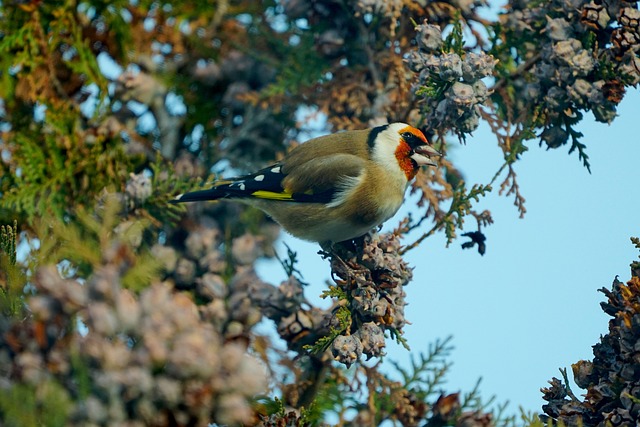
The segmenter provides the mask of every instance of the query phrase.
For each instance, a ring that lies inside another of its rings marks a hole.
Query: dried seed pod
[[[590,378],[593,372],[593,366],[592,362],[581,360],[572,365],[572,369],[574,377],[574,380],[579,387],[585,389],[593,382]]]
[[[552,127],[545,129],[540,136],[542,141],[546,144],[548,148],[557,148],[563,145],[567,142],[569,136],[567,132],[559,126],[552,126]]]
[[[426,53],[435,53],[439,52],[443,44],[441,29],[435,25],[429,25],[426,20],[420,25],[416,26],[415,30],[417,31],[416,40],[419,48]]]
[[[583,6],[581,16],[580,22],[584,25],[594,30],[603,30],[609,25],[610,21],[610,16],[604,6],[596,3],[592,1],[590,3]]]
[[[145,202],[147,198],[149,198],[153,192],[151,177],[144,173],[135,174],[130,172],[130,177],[125,186],[125,193],[133,203],[134,206],[139,206]]]
[[[462,66],[463,62],[459,55],[455,53],[446,53],[440,56],[440,60],[438,72],[439,77],[443,80],[451,82],[456,81],[462,77]]]
[[[344,364],[349,367],[359,359],[362,354],[363,346],[358,337],[352,335],[344,336],[346,335],[341,335],[336,338],[332,344],[331,349],[332,354],[336,361]]]
[[[385,339],[383,330],[373,322],[366,322],[357,331],[355,335],[358,337],[362,344],[363,349],[362,350],[369,360],[372,357],[379,357],[384,355]]]

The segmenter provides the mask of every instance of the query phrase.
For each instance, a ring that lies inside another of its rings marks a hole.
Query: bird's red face
[[[438,151],[431,147],[423,133],[418,129],[411,126],[407,126],[399,130],[399,134],[400,140],[395,152],[396,158],[401,168],[409,180],[414,178],[420,166],[426,165],[433,166],[437,165],[432,158],[441,155]]]

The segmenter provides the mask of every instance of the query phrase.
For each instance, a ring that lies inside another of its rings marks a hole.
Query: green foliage
[[[424,402],[432,402],[442,395],[446,381],[446,377],[452,365],[450,359],[453,348],[451,336],[441,340],[437,340],[428,347],[427,353],[421,353],[417,356],[412,355],[409,367],[404,367],[396,362],[390,361],[400,376],[403,389],[409,390],[420,400]],[[462,394],[460,398],[460,412],[470,411],[489,412],[493,414],[493,425],[503,427],[520,425],[516,422],[516,416],[507,413],[508,402],[496,405],[494,396],[487,399],[482,398],[480,390],[481,379],[478,379],[473,389]],[[521,413],[522,420],[528,419],[523,425],[531,427],[540,425],[538,417]]]
[[[85,400],[90,394],[91,388],[90,367],[90,363],[81,356],[76,348],[74,348],[69,350],[70,354],[70,360],[74,375],[75,382],[77,386],[77,394],[80,399]]]
[[[98,138],[94,143],[88,144],[80,133],[75,132],[78,118],[72,113],[48,110],[43,124],[16,134],[16,148],[13,154],[13,159],[20,172],[3,181],[0,190],[4,193],[0,203],[0,207],[14,210],[27,217],[30,222],[46,214],[62,220],[69,212],[69,206],[88,204],[106,187],[120,187],[125,180],[128,172],[133,166],[129,157],[125,154],[119,141]]]
[[[436,73],[431,72],[428,78],[424,82],[424,84],[420,85],[416,91],[416,95],[419,96],[429,98],[440,101],[445,98],[445,93],[450,89],[453,84],[453,82],[441,79]],[[424,116],[420,119],[424,122]]]
[[[322,425],[322,421],[326,419],[328,414],[334,414],[339,417],[351,407],[359,405],[355,396],[349,392],[349,387],[344,378],[337,375],[331,375],[326,377],[326,381],[321,384],[309,409],[307,417],[311,425]],[[346,378],[350,378],[352,374],[346,371],[342,371]]]
[[[480,391],[481,378],[478,378],[472,390],[463,393],[461,400],[461,410],[487,410],[489,406],[494,402],[495,396],[492,396],[488,401],[484,402],[481,396]]]
[[[272,60],[267,60],[267,62],[276,69],[276,80],[263,90],[262,95],[266,98],[281,95],[290,95],[298,93],[304,88],[322,82],[323,77],[327,70],[327,62],[316,51],[314,47],[315,42],[313,33],[309,32],[301,31],[297,32],[300,42],[293,48],[287,42],[286,44],[279,40],[270,40],[273,49],[277,56]],[[268,32],[263,35],[268,36]]]
[[[473,205],[473,201],[478,202],[480,197],[485,195],[492,190],[491,186],[478,184],[474,184],[467,192],[463,181],[462,184],[455,188],[451,206],[447,214],[442,221],[448,245],[456,238],[456,229],[462,229],[464,224],[464,218],[471,212]]]
[[[100,103],[104,102],[108,94],[107,84],[107,80],[100,70],[97,62],[97,58],[82,33],[83,30],[81,25],[78,21],[78,15],[75,10],[77,6],[75,2],[65,2],[64,7],[55,6],[51,11],[53,18],[47,33],[49,37],[49,47],[51,51],[59,49],[63,44],[67,50],[67,45],[75,51],[75,55],[69,55],[69,59],[63,58],[65,65],[78,75],[82,76],[85,79],[84,84],[94,84],[98,86]]]
[[[16,256],[18,228],[17,227],[17,221],[14,220],[13,226],[9,225],[0,225],[0,254],[5,256],[10,264],[15,265],[16,263]]]
[[[307,409],[303,406],[297,411],[287,411],[285,404],[280,398],[274,397],[273,399],[267,398],[257,399],[264,409],[267,415],[272,423],[264,423],[264,425],[282,425],[302,427],[322,425],[322,416],[324,412],[318,409],[318,405],[314,402]]]
[[[55,72],[67,67],[82,76],[85,84],[94,84],[98,86],[102,98],[107,97],[107,81],[100,71],[97,63],[96,56],[82,34],[82,28],[79,22],[75,2],[45,2],[37,5],[35,10],[8,5],[4,10],[5,18],[0,20],[0,28],[4,36],[0,41],[0,58],[4,58],[1,64],[16,71],[16,74],[26,74],[30,73],[41,74],[42,81],[32,81],[34,91],[29,98],[51,106],[45,92],[35,90],[41,85],[51,84],[58,95],[62,95],[65,89],[63,85],[66,81],[61,81]],[[61,55],[64,50],[67,54]],[[4,83],[10,83],[8,79]]]
[[[441,79],[436,73],[430,72],[428,77],[417,89],[415,93],[417,97],[421,97],[430,98],[439,101],[443,100],[445,97],[445,93],[450,89],[453,84],[453,82]],[[424,124],[425,118],[424,113],[421,117],[422,125]]]
[[[17,221],[14,221],[13,225],[4,225],[0,226],[0,313],[7,316],[16,316],[22,312],[23,305],[22,300],[25,278],[21,271],[16,263],[17,259],[17,240],[18,232]]]
[[[177,176],[173,168],[168,165],[166,161],[158,154],[154,162],[149,165],[152,173],[151,182],[152,194],[145,200],[140,208],[144,209],[157,225],[164,224],[175,225],[182,217],[187,207],[183,204],[172,204],[168,202],[173,199],[179,194],[185,193],[214,180],[213,174],[205,179],[198,177],[190,177],[186,179],[182,177]]]
[[[586,153],[586,145],[580,142],[579,140],[583,135],[582,133],[577,131],[573,129],[572,125],[580,121],[582,117],[581,113],[577,112],[576,117],[570,120],[567,117],[566,124],[566,129],[571,139],[571,146],[569,150],[569,154],[570,154],[577,150],[579,159],[583,161],[583,166],[591,173],[589,157]]]
[[[423,84],[418,87],[415,93],[416,97],[422,97],[431,98],[439,101],[445,98],[445,93],[453,84],[453,82],[441,79],[438,74],[432,72]],[[457,12],[452,25],[452,30],[445,39],[441,49],[443,53],[453,53],[458,54],[461,58],[465,55],[463,31],[462,22],[458,12]]]
[[[347,295],[343,289],[339,287],[334,285],[330,285],[328,289],[321,292],[321,298],[325,299],[328,298],[334,298],[340,301],[346,301],[348,297],[347,296]]]
[[[453,19],[452,30],[446,38],[445,38],[442,50],[443,53],[455,53],[463,57],[465,53],[464,46],[464,39],[462,22],[462,18],[459,11],[454,13]]]
[[[78,12],[76,2],[45,2],[36,6],[32,4],[18,4],[4,5],[0,25],[0,67],[11,72],[3,73],[0,85],[5,111],[0,119],[0,123],[7,124],[3,132],[3,148],[11,151],[11,162],[0,162],[0,207],[26,219],[30,225],[36,217],[51,216],[61,219],[69,214],[68,206],[89,204],[102,189],[109,186],[117,188],[121,186],[127,174],[135,166],[132,157],[125,155],[120,138],[95,128],[99,127],[108,93],[107,87],[108,81],[99,69],[96,54],[84,34],[87,17]],[[80,101],[87,96],[83,89],[90,85],[97,90],[93,125],[81,112]]]
[[[430,343],[426,354],[420,353],[417,357],[411,354],[410,361],[410,366],[405,368],[395,361],[389,361],[401,376],[401,380],[407,389],[411,389],[415,393],[417,397],[424,401],[434,397],[441,389],[445,382],[445,376],[452,365],[448,360],[453,349],[451,336],[444,339],[437,339],[434,343]]]
[[[514,163],[519,159],[521,155],[528,151],[529,149],[525,143],[526,140],[534,137],[535,135],[532,127],[527,131],[523,131],[522,138],[518,138],[513,140],[508,150],[505,154],[504,158],[505,162],[505,167]],[[499,173],[493,178],[495,179]]]
[[[286,411],[284,403],[281,399],[276,396],[272,398],[268,397],[261,397],[256,400],[264,409],[267,415],[275,415],[281,417],[285,415]]]
[[[160,274],[161,264],[148,250],[141,246],[143,235],[151,226],[149,219],[133,219],[124,221],[120,214],[122,207],[114,194],[106,194],[103,204],[98,206],[94,213],[81,208],[76,212],[77,222],[67,224],[62,222],[52,222],[40,225],[39,233],[42,243],[38,256],[41,263],[58,263],[62,261],[70,262],[79,277],[87,277],[104,262],[122,263],[128,267],[122,281],[124,287],[137,291],[141,290]]]
[[[553,420],[550,420],[546,423],[541,420],[536,414],[526,413],[521,409],[520,418],[523,423],[519,424],[529,427],[553,427],[553,424],[559,427],[563,427],[566,425],[561,422],[554,424],[554,423]]]
[[[318,425],[322,422],[322,418],[323,412],[314,401],[307,407],[302,406],[300,409],[300,415],[299,426],[307,426]]]
[[[95,16],[99,18],[105,25],[113,36],[109,39],[110,45],[110,53],[115,59],[126,63],[130,58],[129,54],[133,44],[133,37],[130,22],[124,19],[132,3],[126,0],[112,0],[108,2],[92,0],[93,1],[83,1],[78,5],[78,9],[83,12],[92,8],[95,10]],[[145,2],[139,2],[141,6]]]
[[[496,403],[496,395],[492,396],[487,399],[484,399],[480,391],[481,378],[479,378],[471,391],[463,393],[461,400],[461,411],[473,411],[488,412],[492,413],[493,425],[497,427],[514,427],[519,425],[516,421],[516,415],[507,413],[508,401],[500,404]],[[531,427],[527,423],[527,427]]]
[[[579,401],[579,400],[575,395],[571,389],[567,371],[567,368],[559,368],[559,370],[564,381],[563,386],[566,393],[571,399],[575,401]]]
[[[351,313],[346,306],[341,306],[334,312],[334,316],[338,323],[339,327],[331,327],[329,334],[320,338],[312,345],[305,345],[303,348],[313,354],[320,354],[328,349],[337,337],[344,334],[350,328],[352,321]],[[327,291],[325,291],[322,296],[325,297]]]
[[[25,384],[17,384],[7,389],[0,389],[0,418],[5,422],[7,427],[30,427],[35,426],[62,427],[66,425],[67,415],[71,407],[71,400],[65,388],[50,379],[39,383],[37,386]]]
[[[390,327],[388,329],[391,339],[394,339],[398,344],[402,346],[408,351],[412,350],[411,349],[409,345],[408,341],[402,334],[400,330],[399,332],[396,328]]]
[[[453,195],[451,204],[448,210],[442,217],[438,219],[433,227],[413,242],[402,249],[399,253],[403,254],[416,247],[425,239],[440,230],[444,230],[448,245],[457,237],[456,229],[462,230],[464,225],[465,217],[472,213],[473,201],[478,202],[480,197],[485,195],[492,190],[491,185],[474,184],[471,189],[467,190],[465,183],[462,179],[453,190]]]
[[[29,52],[23,52],[27,49],[31,48],[35,44],[31,38],[30,28],[25,25],[10,32],[6,32],[0,40],[0,65],[2,70],[11,70],[21,65],[21,63],[31,59],[29,57]],[[15,80],[9,72],[4,72],[0,74],[2,87],[3,97],[7,97],[10,102],[12,102],[12,96],[15,89]],[[17,51],[22,53],[15,53]]]

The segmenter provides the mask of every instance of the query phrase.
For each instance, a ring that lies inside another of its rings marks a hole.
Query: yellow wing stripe
[[[292,200],[292,194],[287,192],[275,192],[267,191],[259,190],[261,191],[256,191],[251,194],[253,197],[265,199],[276,200]]]

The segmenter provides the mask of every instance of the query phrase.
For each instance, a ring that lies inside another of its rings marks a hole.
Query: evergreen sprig
[[[13,225],[0,225],[0,254],[3,254],[7,257],[10,264],[15,265],[17,257],[17,237],[18,233],[17,222],[15,219]]]
[[[337,327],[331,327],[328,335],[326,335],[320,338],[312,345],[305,345],[303,348],[313,354],[320,354],[328,349],[338,336],[342,335],[350,328],[352,320],[351,313],[348,308],[344,306],[341,306],[335,311],[334,316],[338,323]]]
[[[153,190],[152,194],[145,200],[141,207],[146,211],[156,224],[176,224],[182,217],[186,209],[185,204],[172,204],[168,202],[173,199],[179,194],[191,191],[195,188],[201,187],[208,182],[214,181],[213,174],[205,179],[199,177],[189,178],[186,179],[177,175],[172,167],[171,168],[159,154],[153,163],[150,164],[151,174],[151,186]]]
[[[492,191],[491,185],[474,184],[468,191],[463,180],[453,189],[451,205],[447,212],[442,217],[438,219],[433,227],[410,244],[404,247],[400,252],[401,255],[416,247],[425,239],[440,230],[444,230],[448,246],[456,237],[456,230],[462,230],[466,216],[472,212],[473,202],[478,202],[480,197],[485,196],[488,192]]]
[[[17,264],[17,242],[18,230],[17,221],[14,220],[13,225],[4,225],[0,226],[0,313],[7,316],[14,317],[21,313],[23,308],[23,300],[25,281],[25,276]]]
[[[54,427],[63,427],[68,425],[67,417],[71,407],[71,399],[65,387],[48,378],[35,385],[29,384],[18,384],[8,389],[0,388],[0,412],[2,418],[14,426],[33,426],[44,425]]]
[[[126,179],[127,174],[133,167],[132,160],[124,152],[122,145],[117,141],[99,138],[92,144],[86,144],[82,135],[75,132],[69,133],[69,127],[75,128],[78,117],[73,117],[73,113],[62,111],[48,111],[45,117],[45,122],[31,130],[25,130],[15,134],[16,146],[12,161],[21,172],[2,182],[3,196],[0,200],[0,207],[16,211],[26,216],[31,223],[35,218],[48,214],[60,219],[70,214],[69,206],[90,204],[94,198],[106,188],[119,188]]]
[[[432,397],[440,391],[445,382],[445,377],[451,367],[452,363],[447,360],[450,356],[453,349],[451,336],[444,339],[438,339],[433,343],[430,344],[426,353],[420,353],[417,357],[411,354],[410,361],[410,367],[406,368],[394,361],[390,362],[401,376],[401,380],[407,389],[411,389],[420,399],[426,400]]]
[[[454,13],[453,18],[452,30],[447,36],[444,41],[442,49],[442,53],[455,53],[461,56],[465,55],[464,44],[464,36],[463,31],[462,18],[459,11]]]
[[[78,222],[68,223],[56,221],[39,224],[38,233],[42,242],[38,255],[40,264],[69,262],[78,277],[87,277],[105,262],[120,262],[127,267],[122,279],[123,286],[132,290],[139,291],[151,283],[152,279],[158,276],[161,270],[161,264],[142,243],[142,236],[151,226],[151,221],[147,219],[128,219],[122,215],[122,206],[115,194],[107,194],[102,202],[94,211],[79,209],[75,213]],[[113,256],[117,259],[105,259]]]

